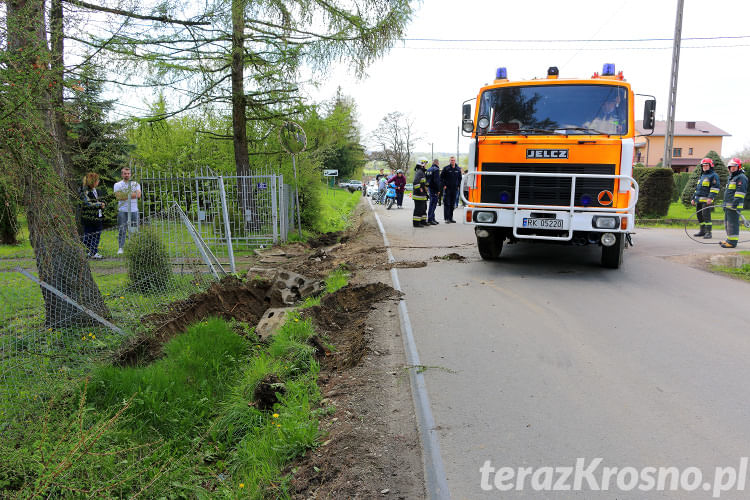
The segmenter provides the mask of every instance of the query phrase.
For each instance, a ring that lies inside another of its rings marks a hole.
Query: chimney
[[[695,129],[696,127],[696,122],[694,121],[688,121],[687,124],[687,128],[690,129]]]

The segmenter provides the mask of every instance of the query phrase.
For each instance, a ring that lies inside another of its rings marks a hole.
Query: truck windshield
[[[567,134],[601,134],[614,135],[625,134],[628,129],[628,91],[626,87],[589,84],[591,85],[543,85],[506,87],[487,90],[482,93],[478,117],[487,116],[490,124],[487,129],[480,129],[480,134],[494,135]]]

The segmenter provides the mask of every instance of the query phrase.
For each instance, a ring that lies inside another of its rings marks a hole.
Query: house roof
[[[732,135],[706,121],[696,121],[692,122],[686,121],[675,121],[674,136],[730,136]],[[653,136],[664,136],[666,128],[665,121],[659,121],[657,120],[655,124]],[[636,122],[636,129],[638,134],[646,134],[651,131],[642,129],[642,119]],[[688,128],[688,123],[695,123],[694,128]]]

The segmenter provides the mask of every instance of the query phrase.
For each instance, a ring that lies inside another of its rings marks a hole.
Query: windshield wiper
[[[585,133],[599,135],[613,135],[608,133],[602,132],[592,128],[582,127],[567,127],[559,129],[562,130],[568,130],[579,131]]]
[[[517,129],[499,129],[493,130],[487,133],[487,135],[527,135],[530,133],[540,134],[561,135],[555,130],[544,129],[534,128],[521,128]]]
[[[528,132],[542,134],[556,135],[560,135],[557,131],[557,130],[546,129],[536,128],[522,128],[518,130]]]

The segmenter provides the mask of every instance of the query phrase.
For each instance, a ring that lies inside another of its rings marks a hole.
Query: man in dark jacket
[[[700,225],[700,231],[693,236],[709,239],[712,237],[712,224],[713,200],[719,195],[720,181],[718,174],[714,170],[714,166],[713,161],[709,158],[704,158],[701,162],[702,172],[698,181],[692,203],[696,208],[696,215]]]
[[[412,198],[414,202],[413,223],[413,227],[426,227],[430,225],[427,222],[427,198],[428,194],[425,174],[425,170],[427,162],[427,158],[421,158],[415,169],[415,173],[413,181],[413,191]]]
[[[438,204],[438,198],[441,190],[439,161],[435,158],[431,167],[426,172],[427,185],[429,192],[429,205],[427,215],[427,224],[434,225],[440,224],[435,220],[435,211]]]
[[[453,214],[455,206],[454,204],[457,199],[458,192],[461,183],[462,175],[460,168],[456,163],[455,156],[450,156],[450,164],[443,168],[440,177],[444,193],[444,219],[446,223],[453,223],[457,222],[453,218]]]
[[[726,241],[721,241],[720,246],[724,248],[735,248],[738,244],[740,228],[740,215],[748,189],[748,177],[744,174],[740,158],[733,158],[727,165],[730,175],[724,195],[725,228],[727,236]]]

